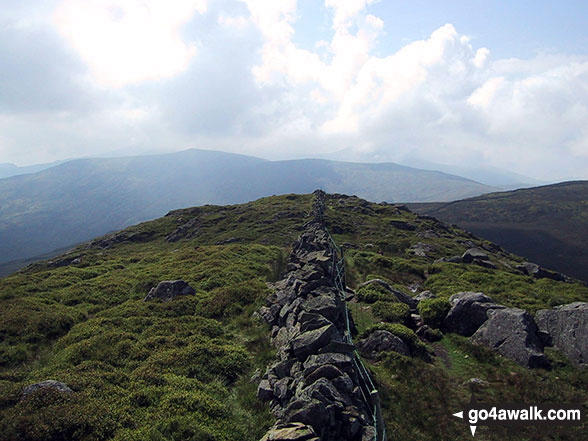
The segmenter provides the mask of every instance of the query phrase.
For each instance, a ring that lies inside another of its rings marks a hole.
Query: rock
[[[505,308],[504,306],[495,304],[493,300],[482,293],[468,292],[461,292],[451,296],[449,301],[452,306],[444,320],[442,327],[444,331],[454,332],[464,336],[471,336],[487,319],[487,313],[489,310]]]
[[[562,274],[545,269],[534,263],[526,262],[517,266],[516,269],[522,272],[527,275],[531,276],[538,279],[545,278],[552,279],[558,281],[565,281],[566,277]]]
[[[473,260],[471,263],[476,265],[491,269],[495,269],[497,268],[496,265],[488,260],[486,260],[476,259],[478,258],[474,259]]]
[[[269,380],[265,379],[263,379],[260,383],[257,390],[257,396],[260,400],[264,401],[268,401],[274,398],[274,393],[273,388],[270,384]]]
[[[169,302],[175,297],[183,295],[193,295],[196,293],[194,289],[188,285],[184,280],[177,280],[173,281],[161,281],[156,287],[152,288],[144,299],[144,302],[158,298],[165,302]]]
[[[312,427],[302,423],[290,423],[286,424],[281,424],[276,426],[268,431],[261,441],[320,441]]]
[[[293,378],[285,377],[274,383],[273,389],[273,393],[276,398],[283,401],[290,397],[291,393],[289,389],[289,385]]]
[[[535,368],[550,368],[548,358],[543,354],[543,345],[537,334],[538,329],[532,316],[524,310],[515,308],[507,308],[489,311],[489,318],[475,333],[471,338],[473,342],[484,345],[513,360],[524,367]]]
[[[341,315],[342,310],[335,298],[327,295],[321,295],[309,299],[303,304],[303,309],[307,312],[313,313],[321,315],[333,323],[337,322]]]
[[[303,400],[295,400],[286,408],[287,422],[300,422],[311,426],[314,430],[320,432],[325,427],[329,417],[329,415],[325,405],[320,401],[315,399],[307,400],[301,399]]]
[[[303,364],[303,374],[305,378],[312,373],[316,369],[323,365],[331,364],[343,371],[348,373],[352,371],[352,359],[349,355],[341,353],[326,353],[322,354],[314,354],[309,356]]]
[[[408,250],[408,252],[420,257],[428,257],[428,253],[432,252],[435,248],[433,246],[425,243],[419,242],[414,245],[411,246]]]
[[[472,263],[476,259],[482,261],[490,261],[489,257],[481,248],[474,247],[469,249],[465,251],[461,257],[462,261],[466,263]]]
[[[345,399],[331,382],[325,378],[319,378],[313,383],[302,390],[300,394],[300,398],[313,399],[320,401],[327,406],[334,403],[345,403],[345,405],[350,405],[352,404],[349,399]]]
[[[410,356],[410,350],[404,341],[390,332],[383,330],[376,330],[369,335],[368,337],[357,342],[357,347],[361,354],[367,358],[378,359],[382,352],[389,351],[393,351],[406,356]]]
[[[29,385],[24,388],[22,392],[21,400],[25,399],[35,392],[42,389],[52,389],[60,393],[66,394],[73,393],[71,389],[67,384],[54,380],[47,380],[40,382]]]
[[[418,302],[419,302],[426,299],[432,299],[438,297],[430,291],[428,290],[424,291],[423,291],[414,297],[414,299]]]
[[[295,356],[299,358],[303,358],[315,352],[322,347],[328,344],[336,334],[336,329],[333,323],[320,328],[308,331],[301,334],[292,340],[291,345]]]
[[[560,349],[574,364],[588,366],[588,303],[584,302],[575,302],[567,305],[558,306],[550,310],[541,310],[536,313],[535,320],[540,331],[547,333],[549,335],[552,345]]]
[[[300,324],[300,331],[304,332],[320,328],[328,325],[333,323],[321,315],[317,313],[302,312],[299,317],[298,320]]]
[[[307,376],[304,379],[304,384],[308,385],[313,383],[320,378],[325,378],[329,380],[332,380],[338,377],[345,375],[340,369],[333,365],[328,364],[319,367],[313,371]]]
[[[362,428],[361,441],[374,441],[376,438],[376,431],[375,427],[371,426],[365,426]]]
[[[450,257],[445,257],[435,260],[434,263],[441,263],[445,262],[450,263],[460,263],[463,261],[462,260],[461,256],[452,256]]]

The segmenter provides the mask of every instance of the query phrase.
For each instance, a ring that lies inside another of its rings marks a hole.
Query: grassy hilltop
[[[206,206],[173,211],[166,216],[89,242],[62,256],[35,264],[0,281],[0,438],[8,440],[259,440],[274,420],[266,405],[255,398],[257,383],[249,380],[258,370],[262,373],[274,356],[267,326],[253,316],[270,293],[271,283],[279,279],[292,244],[302,230],[313,201],[312,194],[267,197],[244,205]],[[473,376],[488,382],[476,392],[480,402],[578,402],[588,406],[588,372],[575,369],[557,350],[546,350],[554,369],[531,371],[451,333],[434,343],[421,342],[407,325],[406,316],[385,291],[361,288],[350,305],[359,334],[367,335],[375,327],[386,327],[404,335],[424,356],[413,358],[388,353],[379,362],[369,364],[381,393],[389,440],[451,440],[469,437],[469,429],[451,415],[469,401]],[[347,282],[351,288],[377,276],[408,295],[428,289],[438,295],[437,308],[452,294],[461,291],[482,291],[499,303],[533,311],[573,301],[588,301],[588,288],[580,283],[531,278],[513,269],[524,260],[459,229],[393,205],[369,203],[353,196],[327,195],[326,223],[338,244],[346,248]],[[478,440],[578,440],[588,427],[582,428],[550,429],[532,427],[518,430],[478,427]],[[183,279],[196,289],[196,295],[181,297],[167,303],[142,301],[149,289],[162,280]],[[434,262],[440,258],[460,255],[473,245],[485,249],[495,268],[462,263]],[[64,395],[48,390],[35,394],[33,399],[19,400],[25,386],[49,378],[67,383],[75,393]],[[434,320],[435,311],[422,311]]]

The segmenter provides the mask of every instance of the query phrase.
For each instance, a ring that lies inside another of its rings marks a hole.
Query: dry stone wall
[[[306,223],[304,231],[294,244],[293,250],[290,254],[285,277],[276,284],[276,289],[259,313],[272,327],[272,344],[277,348],[279,360],[268,368],[262,378],[258,388],[258,397],[269,402],[272,413],[276,416],[277,422],[264,437],[264,441],[274,440],[373,441],[376,436],[372,405],[359,379],[358,365],[354,357],[354,345],[345,342],[346,321],[343,300],[334,283],[332,271],[334,258],[328,235],[323,222],[324,192],[316,191],[311,222]]]

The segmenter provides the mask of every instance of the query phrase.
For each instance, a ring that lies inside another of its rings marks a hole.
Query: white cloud
[[[47,159],[110,149],[114,146],[176,149],[189,146],[217,148],[275,158],[316,155],[345,149],[354,159],[398,161],[408,156],[461,165],[485,163],[546,179],[580,176],[588,179],[588,55],[539,54],[531,59],[495,59],[489,49],[480,46],[449,23],[431,31],[429,36],[388,52],[378,42],[393,21],[379,18],[369,0],[325,0],[322,9],[331,21],[313,38],[296,38],[305,28],[295,0],[217,0],[210,2],[181,0],[172,2],[160,0],[61,0],[52,20],[80,56],[102,88],[96,91],[89,82],[67,94],[86,72],[66,50],[57,59],[70,61],[56,64],[39,75],[22,75],[31,66],[50,64],[57,41],[45,46],[46,57],[29,56],[43,63],[21,63],[9,50],[20,40],[18,53],[31,54],[22,26],[35,27],[39,17],[3,29],[0,56],[11,83],[24,84],[0,102],[0,156],[28,158],[42,145]],[[35,92],[23,96],[22,89]]]
[[[163,0],[127,0],[123,1],[105,0],[63,0],[57,8],[54,15],[54,23],[61,34],[66,37],[90,67],[97,81],[102,84],[115,87],[148,80],[155,80],[171,77],[187,68],[189,61],[196,53],[196,45],[183,43],[180,33],[181,26],[189,20],[195,12],[204,13],[206,9],[206,0],[175,0],[171,2]]]

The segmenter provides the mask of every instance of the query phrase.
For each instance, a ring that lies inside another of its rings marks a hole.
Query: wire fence
[[[378,391],[372,379],[357,350],[354,350],[353,362],[358,373],[360,391],[374,424],[375,432],[374,437],[374,441],[385,441],[386,437],[386,432],[381,413],[379,397]],[[338,247],[335,241],[325,226],[332,249],[333,260],[332,263],[334,283],[338,291],[344,307],[345,323],[344,339],[346,343],[353,344],[351,332],[349,311],[346,298],[346,283],[344,253],[342,248]]]

